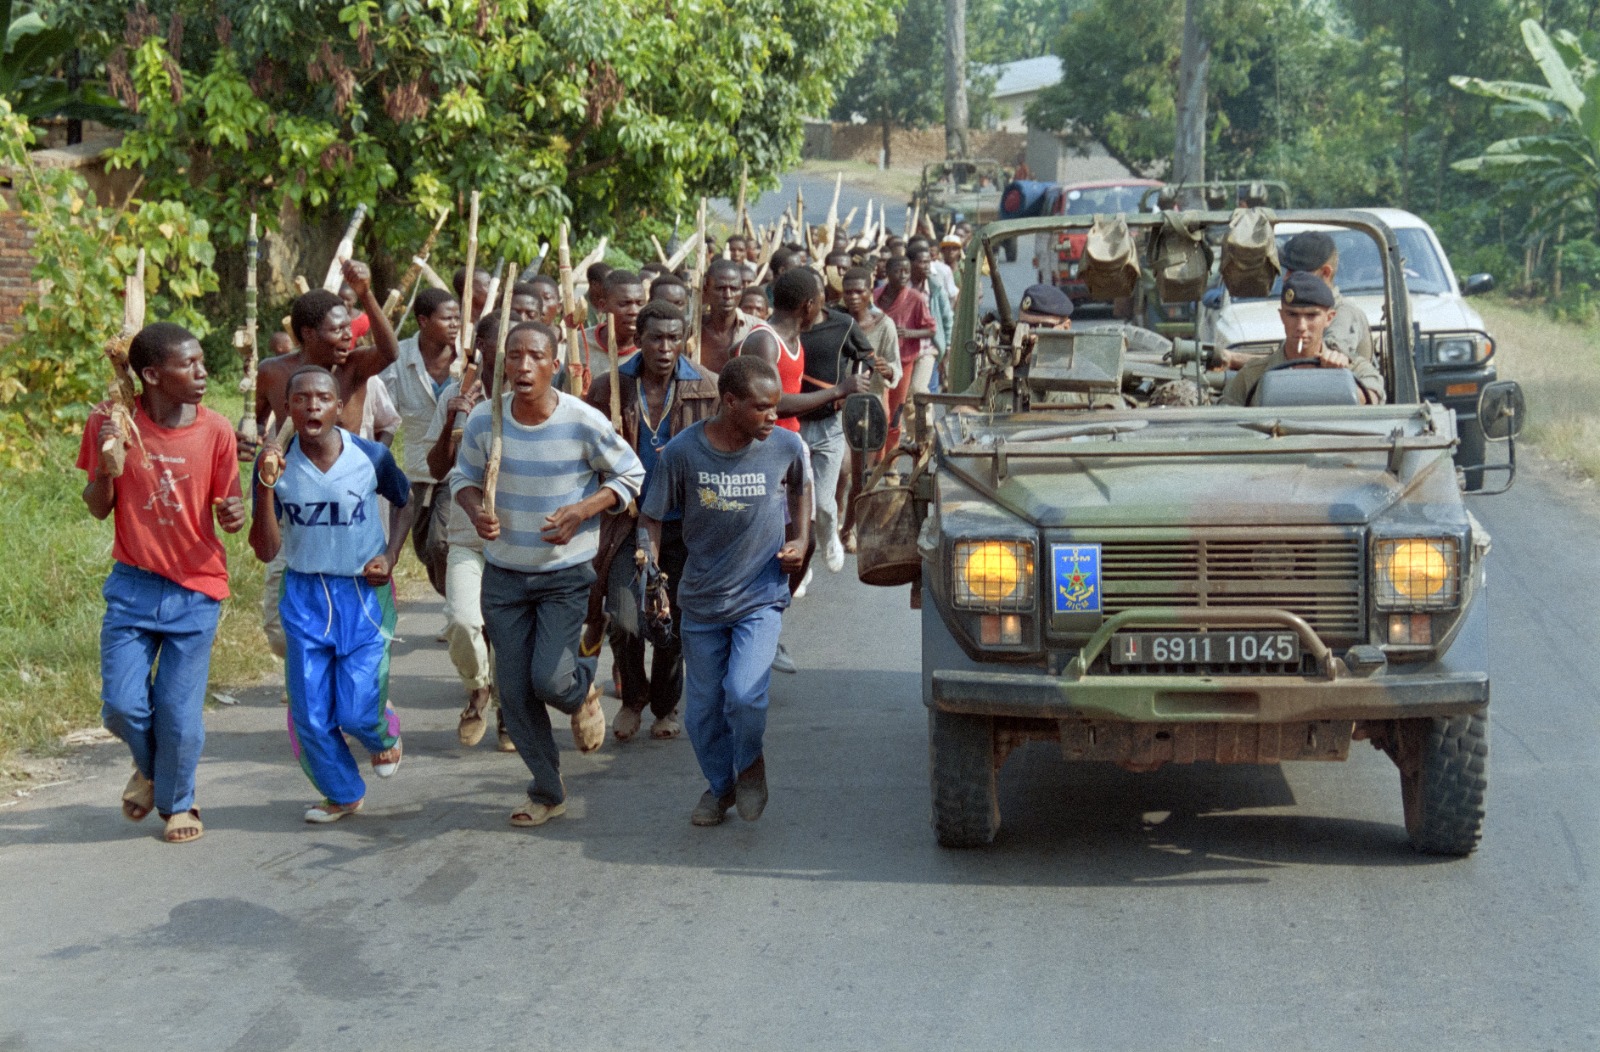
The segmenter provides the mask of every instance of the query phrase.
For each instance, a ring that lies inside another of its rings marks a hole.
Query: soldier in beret
[[[1065,291],[1052,284],[1034,284],[1025,290],[1019,303],[1019,322],[1025,322],[1035,327],[1069,329],[1073,307],[1071,299]]]
[[[1308,231],[1293,235],[1284,246],[1279,258],[1286,275],[1297,272],[1315,274],[1332,289],[1334,302],[1333,316],[1323,335],[1324,345],[1341,352],[1350,358],[1371,361],[1374,355],[1370,324],[1364,312],[1354,304],[1344,300],[1333,281],[1339,262],[1338,249],[1332,237],[1321,231]]]
[[[1279,313],[1286,333],[1285,342],[1270,355],[1247,364],[1228,381],[1219,400],[1222,404],[1242,406],[1251,404],[1262,376],[1274,366],[1291,361],[1316,360],[1322,368],[1347,368],[1353,373],[1366,404],[1382,404],[1386,399],[1383,377],[1370,359],[1353,358],[1324,344],[1324,335],[1333,318],[1336,299],[1333,290],[1319,276],[1302,271],[1288,274],[1284,280]]]

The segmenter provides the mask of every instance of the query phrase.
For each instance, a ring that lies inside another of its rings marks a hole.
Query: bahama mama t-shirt
[[[729,624],[769,606],[786,607],[790,597],[787,580],[776,555],[786,540],[787,492],[801,488],[809,478],[809,460],[804,443],[795,433],[781,429],[733,454],[716,450],[704,434],[704,421],[691,425],[661,449],[641,512],[652,519],[666,520],[673,511],[681,511],[689,555],[678,588],[678,605],[688,617],[704,623]]]

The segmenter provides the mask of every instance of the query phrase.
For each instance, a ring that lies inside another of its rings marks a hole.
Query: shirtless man
[[[272,418],[274,431],[288,419],[287,380],[300,367],[313,364],[328,369],[336,379],[343,406],[338,423],[353,433],[360,433],[368,382],[397,358],[398,341],[371,287],[370,273],[366,265],[352,260],[344,263],[344,277],[372,322],[373,345],[355,350],[349,313],[338,295],[314,289],[295,300],[291,314],[292,335],[300,349],[259,363],[255,404],[258,434],[269,438],[268,421]],[[248,449],[240,437],[240,456],[254,458],[255,448]]]
[[[739,308],[743,284],[740,264],[732,260],[714,259],[707,269],[703,292],[703,301],[706,309],[701,326],[700,364],[715,373],[727,362],[731,348],[738,345],[752,330],[759,320]]]

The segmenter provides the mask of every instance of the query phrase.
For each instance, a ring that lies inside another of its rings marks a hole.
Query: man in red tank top
[[[871,387],[870,378],[854,374],[844,377],[836,384],[814,392],[801,393],[804,372],[803,335],[824,313],[823,282],[815,272],[805,267],[792,267],[780,275],[773,284],[774,311],[770,319],[757,325],[729,355],[752,354],[771,362],[778,368],[783,394],[779,404],[778,426],[799,432],[798,416]]]

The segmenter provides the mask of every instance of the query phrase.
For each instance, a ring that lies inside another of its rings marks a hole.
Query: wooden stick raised
[[[399,313],[394,307],[408,302],[412,290],[425,269],[433,247],[451,211],[447,209],[441,211],[432,230],[417,253],[413,257],[411,264],[399,284],[391,295],[391,303],[389,313],[391,324],[398,323]]]
[[[699,362],[703,321],[703,290],[705,282],[707,265],[704,248],[707,222],[707,201],[703,196],[700,202],[697,226],[697,236],[702,247],[696,251],[690,294],[690,304],[692,311],[692,332],[688,346],[690,361]]]
[[[490,515],[495,515],[497,487],[503,453],[503,396],[505,377],[505,350],[509,330],[513,283],[507,279],[504,284],[496,355],[491,392],[491,428],[490,445],[485,467],[483,505]]]
[[[363,203],[358,206],[336,248],[324,279],[323,287],[325,291],[338,293],[343,280],[342,263],[353,257],[354,241],[367,215],[367,205]]]
[[[243,413],[238,432],[245,443],[253,446],[259,439],[255,410],[255,396],[259,355],[258,336],[258,216],[254,211],[250,216],[246,247],[245,324],[234,335],[235,346],[244,358],[244,373],[238,387],[243,397]]]
[[[143,451],[142,437],[135,420],[138,391],[134,373],[129,361],[128,353],[132,340],[144,326],[145,310],[145,253],[142,248],[138,253],[135,271],[126,278],[123,322],[120,330],[107,344],[104,352],[111,364],[113,373],[110,417],[123,433],[124,439],[109,438],[101,447],[102,451],[112,454],[114,465],[113,478],[121,476],[125,463],[125,454],[129,443],[137,442]]]
[[[569,393],[581,397],[584,389],[583,363],[581,359],[581,333],[583,319],[579,313],[571,263],[569,224],[564,220],[560,229],[558,249],[558,266],[559,284],[562,303],[562,323],[567,355],[567,378]]]
[[[469,198],[468,242],[463,287],[459,294],[461,321],[458,331],[456,354],[451,364],[451,375],[459,381],[464,370],[467,351],[471,341],[469,334],[473,331],[477,319],[473,312],[473,302],[475,298],[475,271],[478,235],[480,192],[474,188]],[[486,302],[485,310],[492,305]]]

